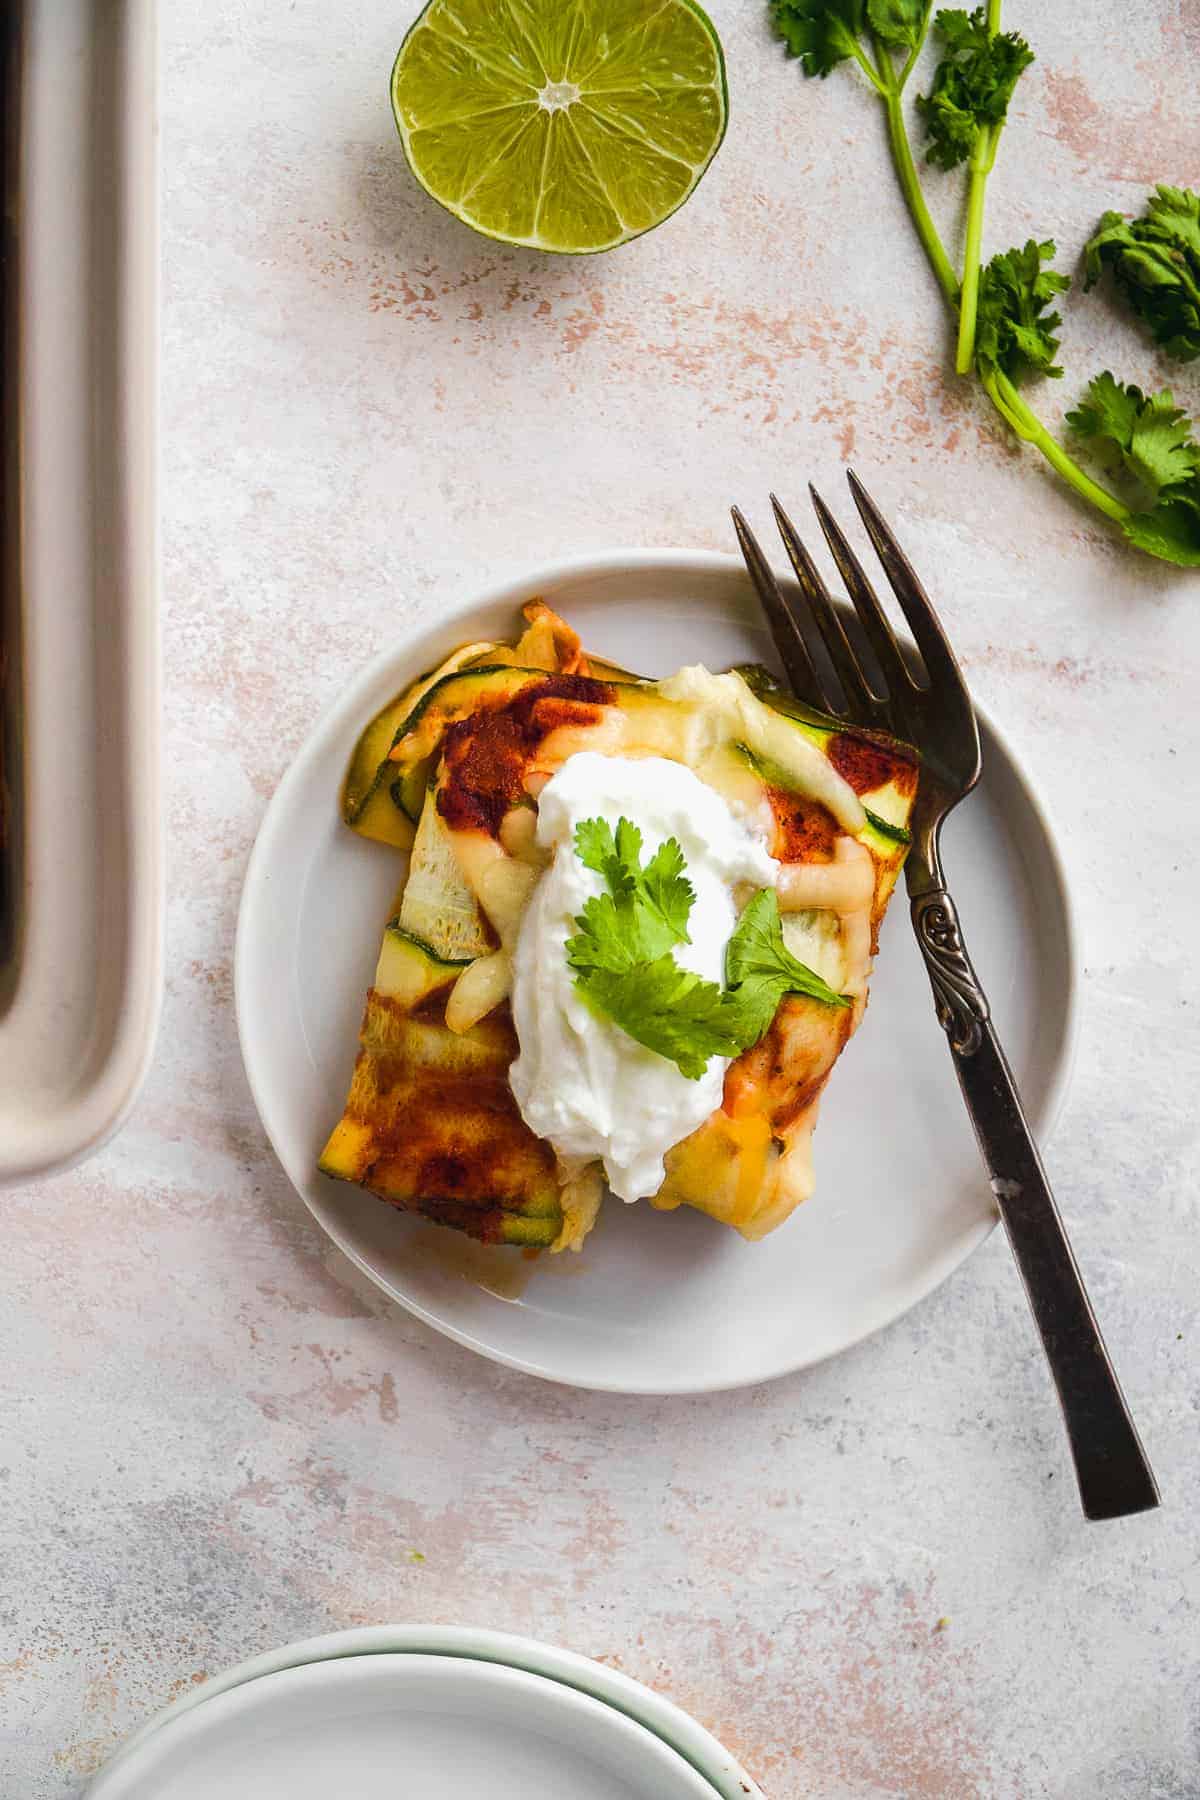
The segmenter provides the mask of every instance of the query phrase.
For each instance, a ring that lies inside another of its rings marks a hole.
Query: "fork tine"
[[[767,560],[740,509],[735,506],[730,510],[746,566],[759,597],[776,647],[796,695],[824,708],[826,701],[810,653]]]
[[[915,572],[877,508],[853,471],[846,471],[855,503],[898,602],[911,629],[927,670],[931,687],[943,699],[949,699],[952,694],[965,699],[968,692],[961,670],[933,606]]]
[[[810,486],[811,499],[824,535],[868,641],[876,657],[890,696],[897,704],[902,702],[904,694],[915,686],[886,615],[854,552],[836,520],[815,489]]]
[[[865,680],[856,655],[847,638],[836,609],[817,568],[777,497],[773,493],[770,498],[779,531],[797,579],[815,620],[850,709],[870,713],[878,711],[878,701]]]

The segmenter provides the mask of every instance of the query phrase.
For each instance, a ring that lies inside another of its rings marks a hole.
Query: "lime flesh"
[[[688,197],[721,143],[728,115],[722,49],[712,24],[693,0],[431,0],[406,37],[392,70],[393,111],[409,163],[425,190],[457,217],[485,235],[548,251],[583,254],[611,248],[658,225]]]

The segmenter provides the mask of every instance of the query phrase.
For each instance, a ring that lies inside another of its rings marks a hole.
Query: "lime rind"
[[[665,221],[688,199],[722,144],[728,120],[728,90],[723,50],[716,32],[697,0],[667,0],[647,14],[642,0],[576,0],[540,19],[524,0],[430,0],[406,35],[392,67],[392,108],[407,160],[420,185],[443,207],[484,236],[557,254],[593,254],[630,241]],[[611,37],[594,22],[624,10],[626,28]]]

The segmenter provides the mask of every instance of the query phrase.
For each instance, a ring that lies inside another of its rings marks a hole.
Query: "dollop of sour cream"
[[[735,887],[740,883],[773,886],[779,867],[762,842],[721,797],[683,765],[658,757],[624,758],[583,751],[569,757],[539,795],[537,838],[554,857],[529,899],[515,947],[512,1010],[521,1053],[509,1072],[512,1090],[530,1130],[549,1141],[567,1166],[600,1158],[612,1192],[628,1202],[656,1193],[664,1180],[664,1154],[699,1126],[721,1102],[727,1059],[712,1057],[701,1080],[687,1079],[673,1062],[641,1046],[615,1023],[592,1012],[575,987],[564,949],[585,902],[604,888],[602,877],[586,868],[573,851],[576,826],[598,816],[614,826],[623,815],[641,828],[643,865],[668,837],[679,841],[696,896],[689,920],[690,942],[675,949],[679,964],[710,980],[723,984],[726,945],[736,923]]]

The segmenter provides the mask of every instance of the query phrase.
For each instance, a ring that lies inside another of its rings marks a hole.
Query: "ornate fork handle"
[[[912,903],[912,920],[934,993],[937,1016],[957,1057],[971,1056],[979,1050],[990,1015],[988,1004],[963,943],[956,909],[949,893],[939,888],[919,896]]]
[[[1090,1520],[1121,1516],[1158,1505],[1158,1491],[1094,1315],[1009,1066],[992,1025],[988,1003],[964,945],[956,909],[949,893],[940,886],[915,894],[911,904],[913,924],[933,990],[938,1018],[947,1036],[961,1088],[1059,1394],[1072,1451],[1084,1512]]]

